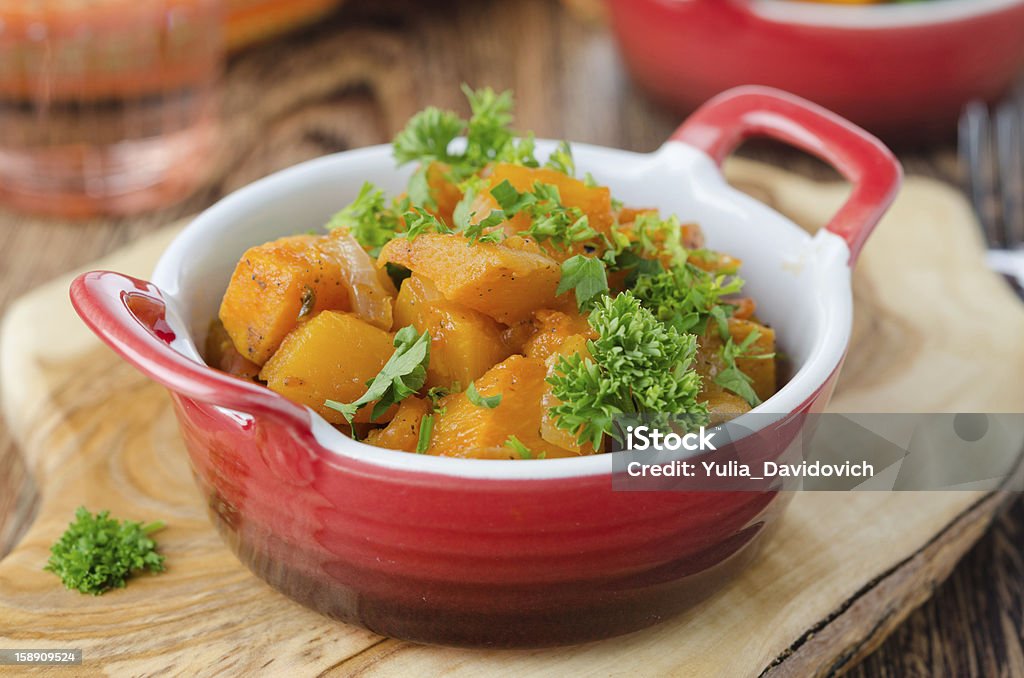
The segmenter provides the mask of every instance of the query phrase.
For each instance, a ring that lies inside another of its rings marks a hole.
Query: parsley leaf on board
[[[394,340],[395,351],[376,376],[368,384],[368,390],[359,398],[351,403],[342,403],[332,400],[325,400],[325,406],[340,412],[351,425],[358,410],[362,407],[375,401],[371,414],[371,420],[375,420],[393,405],[414,394],[423,386],[426,380],[426,370],[429,360],[431,338],[428,332],[417,334],[415,327],[410,325],[399,330],[396,334]]]
[[[588,319],[598,338],[587,343],[589,358],[576,354],[559,357],[552,374],[547,380],[559,404],[549,409],[558,427],[576,434],[580,445],[589,443],[599,450],[605,434],[614,435],[616,416],[643,414],[651,426],[667,428],[674,423],[689,429],[706,424],[709,418],[706,404],[697,401],[701,386],[701,377],[691,366],[697,349],[695,335],[681,333],[660,321],[627,291],[613,298],[604,295],[596,304]]]
[[[156,552],[156,544],[149,535],[165,527],[164,523],[156,522],[145,525],[139,522],[115,520],[109,517],[109,511],[102,511],[95,515],[80,506],[75,513],[76,518],[51,549],[51,555],[44,569],[58,575],[66,588],[94,595],[100,595],[111,589],[124,587],[127,578],[134,572],[145,570],[155,573],[165,571],[164,556]]]
[[[486,409],[494,409],[499,405],[502,399],[502,394],[498,394],[491,396],[484,396],[478,392],[475,386],[475,382],[471,381],[466,390],[467,399],[474,405]]]

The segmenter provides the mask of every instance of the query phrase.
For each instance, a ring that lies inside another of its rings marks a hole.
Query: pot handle
[[[176,336],[166,320],[166,304],[159,289],[149,282],[108,271],[94,271],[78,276],[71,285],[70,296],[73,307],[88,327],[117,353],[146,376],[175,392],[190,399],[260,416],[271,417],[285,424],[308,428],[311,421],[309,413],[306,409],[259,385],[226,374],[184,356],[169,345]]]
[[[902,182],[902,169],[894,155],[875,137],[835,114],[806,100],[776,89],[757,86],[745,86],[729,90],[711,99],[689,117],[671,136],[670,140],[684,143],[702,150],[720,165],[747,137],[762,136],[785,142],[818,157],[835,167],[852,185],[852,191],[846,202],[825,227],[842,238],[849,246],[851,267],[855,262],[866,240],[894,199]]]

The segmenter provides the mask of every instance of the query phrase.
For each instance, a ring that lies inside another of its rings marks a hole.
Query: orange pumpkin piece
[[[324,253],[318,246],[318,237],[306,235],[284,238],[251,248],[245,253],[237,265],[221,304],[219,316],[239,353],[257,365],[263,365],[278,348],[286,335],[293,330],[302,318],[310,317],[322,310],[348,310],[352,307],[348,292],[343,284],[340,264],[337,259]]]
[[[379,447],[410,452],[415,452],[417,447],[422,419],[430,410],[427,399],[411,396],[402,401],[395,412],[394,417],[386,427],[370,431],[365,442]]]
[[[260,375],[270,389],[294,401],[312,408],[333,424],[345,423],[344,416],[323,404],[328,399],[346,403],[354,401],[367,391],[367,382],[374,378],[394,352],[392,335],[348,313],[333,311],[323,311],[310,320],[301,324],[288,335],[272,358],[264,365]],[[355,422],[369,422],[372,405],[360,409],[355,418]],[[388,421],[394,413],[393,408],[375,421]]]
[[[448,177],[449,167],[443,163],[434,162],[429,165],[426,174],[430,195],[436,203],[436,207],[433,211],[437,217],[447,224],[452,224],[452,217],[455,207],[462,198],[464,193]]]
[[[238,352],[220,320],[211,323],[205,345],[205,357],[208,364],[215,368],[243,379],[255,381],[260,371],[260,367],[247,359]]]
[[[523,346],[523,354],[528,357],[545,360],[553,354],[559,352],[560,347],[564,346],[567,340],[574,335],[582,335],[586,338],[597,338],[595,334],[584,316],[577,313],[568,313],[556,310],[544,310],[535,311],[534,318],[535,331],[525,342]]]
[[[497,163],[493,168],[489,177],[489,181],[492,188],[507,180],[519,193],[531,191],[536,182],[552,185],[558,188],[562,204],[567,207],[577,207],[588,217],[589,225],[598,232],[606,235],[610,234],[614,221],[610,189],[605,186],[587,186],[584,182],[552,169],[544,168],[532,168],[510,163]],[[490,212],[489,208],[497,209],[497,202],[488,194],[491,203],[481,203],[480,207],[485,208],[481,216],[485,217]],[[514,223],[517,231],[529,227],[528,223]]]
[[[514,435],[536,456],[543,453],[547,458],[572,456],[571,452],[546,442],[540,437],[541,399],[546,387],[545,380],[547,369],[543,361],[514,355],[495,366],[475,382],[476,390],[485,397],[501,394],[501,401],[496,407],[489,409],[472,404],[464,391],[441,399],[428,453],[434,455],[472,458],[485,451],[504,447],[509,438]]]
[[[459,234],[427,233],[413,239],[397,238],[384,245],[378,260],[378,267],[389,262],[403,266],[430,280],[447,300],[482,313],[504,324],[510,324],[528,317],[534,309],[555,305],[557,288],[561,274],[559,264],[536,250],[536,245],[521,239],[499,244],[478,242],[472,245]]]
[[[542,406],[542,414],[540,434],[543,439],[549,443],[569,451],[574,455],[593,455],[595,451],[592,443],[579,444],[577,432],[558,427],[556,419],[550,413],[551,409],[558,406],[562,401],[553,394],[551,385],[546,383],[541,402]],[[596,336],[587,324],[586,334],[575,334],[564,338],[546,358],[545,363],[548,377],[553,374],[561,356],[570,356],[578,353],[583,358],[590,358],[587,340]]]
[[[723,367],[719,354],[722,343],[716,324],[710,322],[704,335],[699,342],[699,349],[695,367],[702,377],[703,381],[701,399],[709,403],[709,407],[721,394],[732,395],[713,382],[714,378]],[[740,358],[736,361],[737,367],[752,379],[752,388],[761,400],[765,400],[776,392],[776,363],[775,359]],[[752,356],[769,354],[775,352],[775,334],[773,329],[749,319],[741,319],[733,317],[728,322],[730,335],[735,344],[742,343],[755,328],[760,335],[747,350]],[[735,403],[724,403],[728,412],[733,412]],[[750,409],[748,405],[744,412]]]
[[[502,341],[502,326],[487,315],[445,300],[428,279],[415,274],[403,282],[395,306],[395,328],[413,325],[420,333],[428,331],[432,339],[427,376],[427,386],[451,386],[456,383],[464,387],[511,353]]]

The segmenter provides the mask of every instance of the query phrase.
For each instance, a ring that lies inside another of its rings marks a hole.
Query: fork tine
[[[1002,215],[1004,240],[1006,247],[1013,248],[1024,243],[1024,144],[1022,133],[1022,112],[1013,98],[1000,105],[996,113],[994,142],[998,161],[998,176]]]
[[[986,104],[979,101],[973,101],[967,105],[961,118],[959,131],[961,160],[967,179],[973,205],[983,231],[984,236],[990,248],[1004,247],[1004,240],[998,217],[999,209],[992,144],[991,122]]]

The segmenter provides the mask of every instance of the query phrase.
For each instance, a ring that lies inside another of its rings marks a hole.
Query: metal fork
[[[987,259],[990,267],[1014,280],[1019,293],[1024,287],[1024,87],[1018,87],[1014,94],[998,105],[991,114],[988,105],[978,101],[968,104],[959,122],[959,153],[972,202],[989,248]]]

